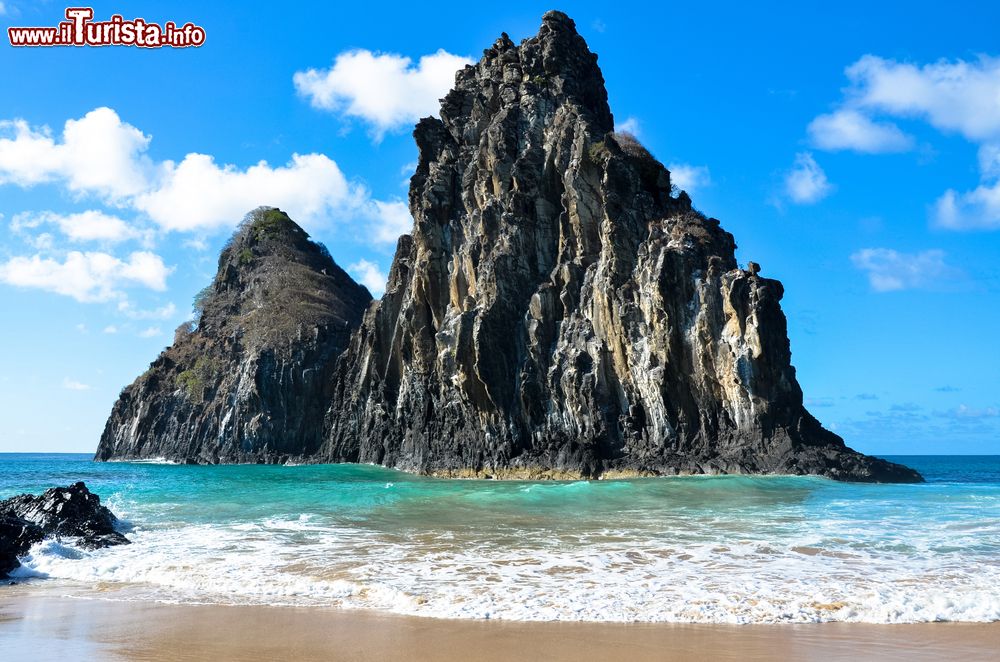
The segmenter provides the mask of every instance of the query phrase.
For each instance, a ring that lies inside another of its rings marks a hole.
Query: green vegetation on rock
[[[213,384],[217,381],[220,368],[218,360],[203,356],[197,359],[193,367],[183,371],[176,376],[177,384],[185,393],[188,398],[199,402],[202,400],[205,388]]]

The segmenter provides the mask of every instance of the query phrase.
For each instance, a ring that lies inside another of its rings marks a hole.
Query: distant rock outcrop
[[[52,488],[38,496],[24,494],[0,501],[0,577],[4,577],[12,570],[20,566],[18,557],[24,555],[32,545],[48,537],[73,538],[76,543],[86,548],[98,548],[130,543],[128,539],[116,530],[118,520],[108,508],[100,504],[100,498],[95,494],[91,493],[82,481],[69,486]]]
[[[780,282],[737,267],[734,237],[692,207],[688,194],[673,188],[669,172],[632,136],[615,132],[601,70],[572,21],[561,12],[548,12],[538,35],[517,45],[503,34],[477,64],[457,72],[455,88],[442,100],[440,119],[423,118],[413,132],[420,154],[408,197],[415,228],[399,240],[384,297],[371,305],[349,340],[368,298],[327,259],[323,278],[302,232],[284,224],[280,242],[260,243],[254,220],[223,253],[211,297],[196,331],[176,342],[118,401],[101,443],[98,459],[162,456],[201,462],[277,460],[293,457],[320,462],[367,462],[441,476],[582,477],[709,473],[788,473],[867,481],[919,481],[916,471],[853,451],[806,411],[791,359]],[[335,321],[302,323],[297,313],[276,313],[297,296],[284,280],[272,280],[259,253],[281,248],[301,257],[277,264],[307,264],[326,303],[308,309],[330,311]],[[273,316],[291,320],[273,333]]]
[[[107,423],[97,453],[97,459],[165,458],[198,463],[241,462],[281,462],[314,454],[323,441],[323,417],[331,399],[333,365],[372,298],[366,289],[353,281],[332,259],[324,247],[309,240],[308,235],[279,209],[261,208],[250,214],[222,252],[215,281],[196,300],[200,316],[193,328],[179,328],[173,345],[165,350],[142,376],[123,390]]]

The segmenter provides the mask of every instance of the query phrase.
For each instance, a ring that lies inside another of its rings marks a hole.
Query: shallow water
[[[24,559],[19,577],[55,581],[70,594],[199,603],[327,605],[430,616],[548,620],[660,621],[733,623],[835,621],[893,622],[1000,620],[1000,457],[921,456],[891,458],[919,469],[929,481],[922,485],[849,485],[812,477],[687,477],[591,482],[465,481],[425,478],[369,466],[192,466],[90,462],[87,455],[0,454],[0,497],[83,480],[124,520],[132,545],[96,551],[77,550],[69,541],[40,543]]]

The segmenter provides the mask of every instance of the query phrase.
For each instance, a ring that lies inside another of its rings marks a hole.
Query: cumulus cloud
[[[124,261],[108,253],[71,251],[63,261],[36,255],[29,257],[14,257],[0,264],[0,281],[18,287],[39,289],[69,296],[80,302],[98,302],[124,298],[124,288],[141,287],[159,291],[166,290],[166,279],[171,270],[166,266],[158,255],[144,251],[134,252]]]
[[[387,280],[387,276],[379,267],[376,263],[363,259],[350,265],[347,270],[353,276],[362,284],[367,287],[373,296],[380,296],[384,291]]]
[[[800,204],[812,204],[828,196],[833,191],[833,185],[829,182],[825,173],[810,153],[804,152],[796,155],[793,167],[785,176],[785,190],[789,198],[794,202]]]
[[[851,256],[851,260],[856,267],[866,272],[872,289],[878,292],[884,292],[911,289],[939,289],[943,283],[956,280],[962,272],[946,263],[945,254],[942,250],[930,250],[914,253],[904,253],[885,248],[869,248],[858,251]]]
[[[848,92],[851,102],[859,106],[892,115],[921,118],[940,130],[957,132],[969,139],[977,142],[1000,138],[1000,58],[983,57],[973,63],[960,60],[954,62],[942,61],[920,66],[866,54],[844,72],[852,84]]]
[[[364,190],[350,184],[335,162],[321,154],[293,155],[292,160],[284,166],[272,167],[263,161],[244,170],[228,165],[219,166],[210,155],[191,153],[179,164],[166,162],[161,180],[155,188],[136,196],[133,204],[164,229],[183,231],[206,230],[231,227],[251,209],[264,205],[279,207],[304,226],[315,225],[336,211],[358,206],[364,198]]]
[[[384,202],[380,201],[374,201],[374,220],[372,224],[372,238],[375,242],[383,244],[394,244],[402,234],[410,233],[413,226],[413,220],[410,214],[407,204],[401,201]]]
[[[162,330],[158,327],[152,326],[154,327],[149,327],[139,332],[138,336],[142,338],[149,338],[156,337],[162,335]]]
[[[103,329],[103,333],[108,334],[114,334],[118,333],[118,329],[117,326],[113,325],[108,325]]]
[[[90,390],[90,385],[66,377],[63,381],[63,388],[70,390],[81,391]]]
[[[113,109],[102,107],[91,111],[81,118],[66,120],[60,140],[54,137],[47,127],[33,128],[24,120],[0,121],[0,184],[11,183],[26,187],[53,181],[62,181],[70,192],[94,194],[111,201],[116,201],[146,190],[154,165],[145,155],[150,139],[137,128],[122,121]]]
[[[894,124],[886,122],[876,122],[857,110],[848,108],[816,117],[807,128],[813,144],[820,149],[835,151],[840,150],[852,150],[870,153],[897,152],[910,150],[914,143],[912,137],[904,133]]]
[[[50,129],[29,126],[23,119],[0,121],[0,183],[28,187],[44,183],[56,183],[77,196],[91,196],[120,208],[131,208],[163,230],[206,233],[234,227],[248,210],[264,205],[280,207],[311,231],[332,217],[356,218],[364,215],[372,202],[365,187],[349,181],[334,161],[321,153],[293,154],[288,164],[271,166],[265,160],[246,168],[217,163],[209,154],[189,153],[179,162],[170,161],[154,162],[145,153],[152,138],[125,122],[110,108],[97,108],[79,119],[67,120],[61,138],[54,138]],[[114,215],[96,210],[61,216],[48,212],[20,215],[21,227],[53,222],[73,241],[101,240],[115,243],[143,235],[137,228]]]
[[[914,147],[914,141],[893,123],[876,120],[879,116],[922,121],[941,132],[960,135],[979,146],[980,183],[975,188],[963,192],[949,187],[932,206],[932,222],[939,227],[954,230],[1000,230],[1000,58],[984,56],[972,61],[957,60],[920,64],[901,62],[868,54],[845,69],[849,83],[839,109],[832,113],[815,118],[809,126],[810,137],[816,147],[829,150],[848,149],[869,153],[903,151]]]
[[[454,85],[456,71],[471,63],[469,58],[448,53],[443,50],[421,57],[415,65],[409,57],[390,53],[374,53],[368,50],[358,49],[342,53],[336,56],[331,67],[327,69],[311,69],[294,73],[293,80],[297,92],[308,100],[313,107],[339,113],[345,116],[360,119],[370,125],[377,139],[386,132],[408,126],[422,117],[437,114],[440,100]]]
[[[971,191],[961,192],[949,188],[934,204],[932,217],[935,225],[942,228],[954,230],[994,230],[1000,228],[1000,179],[990,184],[982,184]]]
[[[679,188],[689,192],[689,193],[701,188],[708,187],[711,183],[710,173],[707,166],[696,166],[688,164],[678,163],[672,163],[667,166],[671,177],[671,182]]]
[[[56,225],[61,233],[73,242],[99,241],[109,243],[117,243],[138,237],[142,234],[120,218],[97,210],[88,210],[83,212],[70,214],[61,214],[50,211],[20,213],[13,217],[11,223],[12,230],[20,232],[28,228],[37,228],[42,225]]]

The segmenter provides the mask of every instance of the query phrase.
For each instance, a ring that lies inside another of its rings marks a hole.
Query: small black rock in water
[[[0,577],[5,577],[12,570],[20,566],[18,556],[25,554],[32,545],[48,537],[70,537],[78,539],[78,543],[85,548],[93,549],[129,543],[129,539],[114,529],[119,521],[108,508],[101,505],[99,496],[90,492],[82,481],[69,486],[52,488],[40,495],[23,494],[0,501]]]

